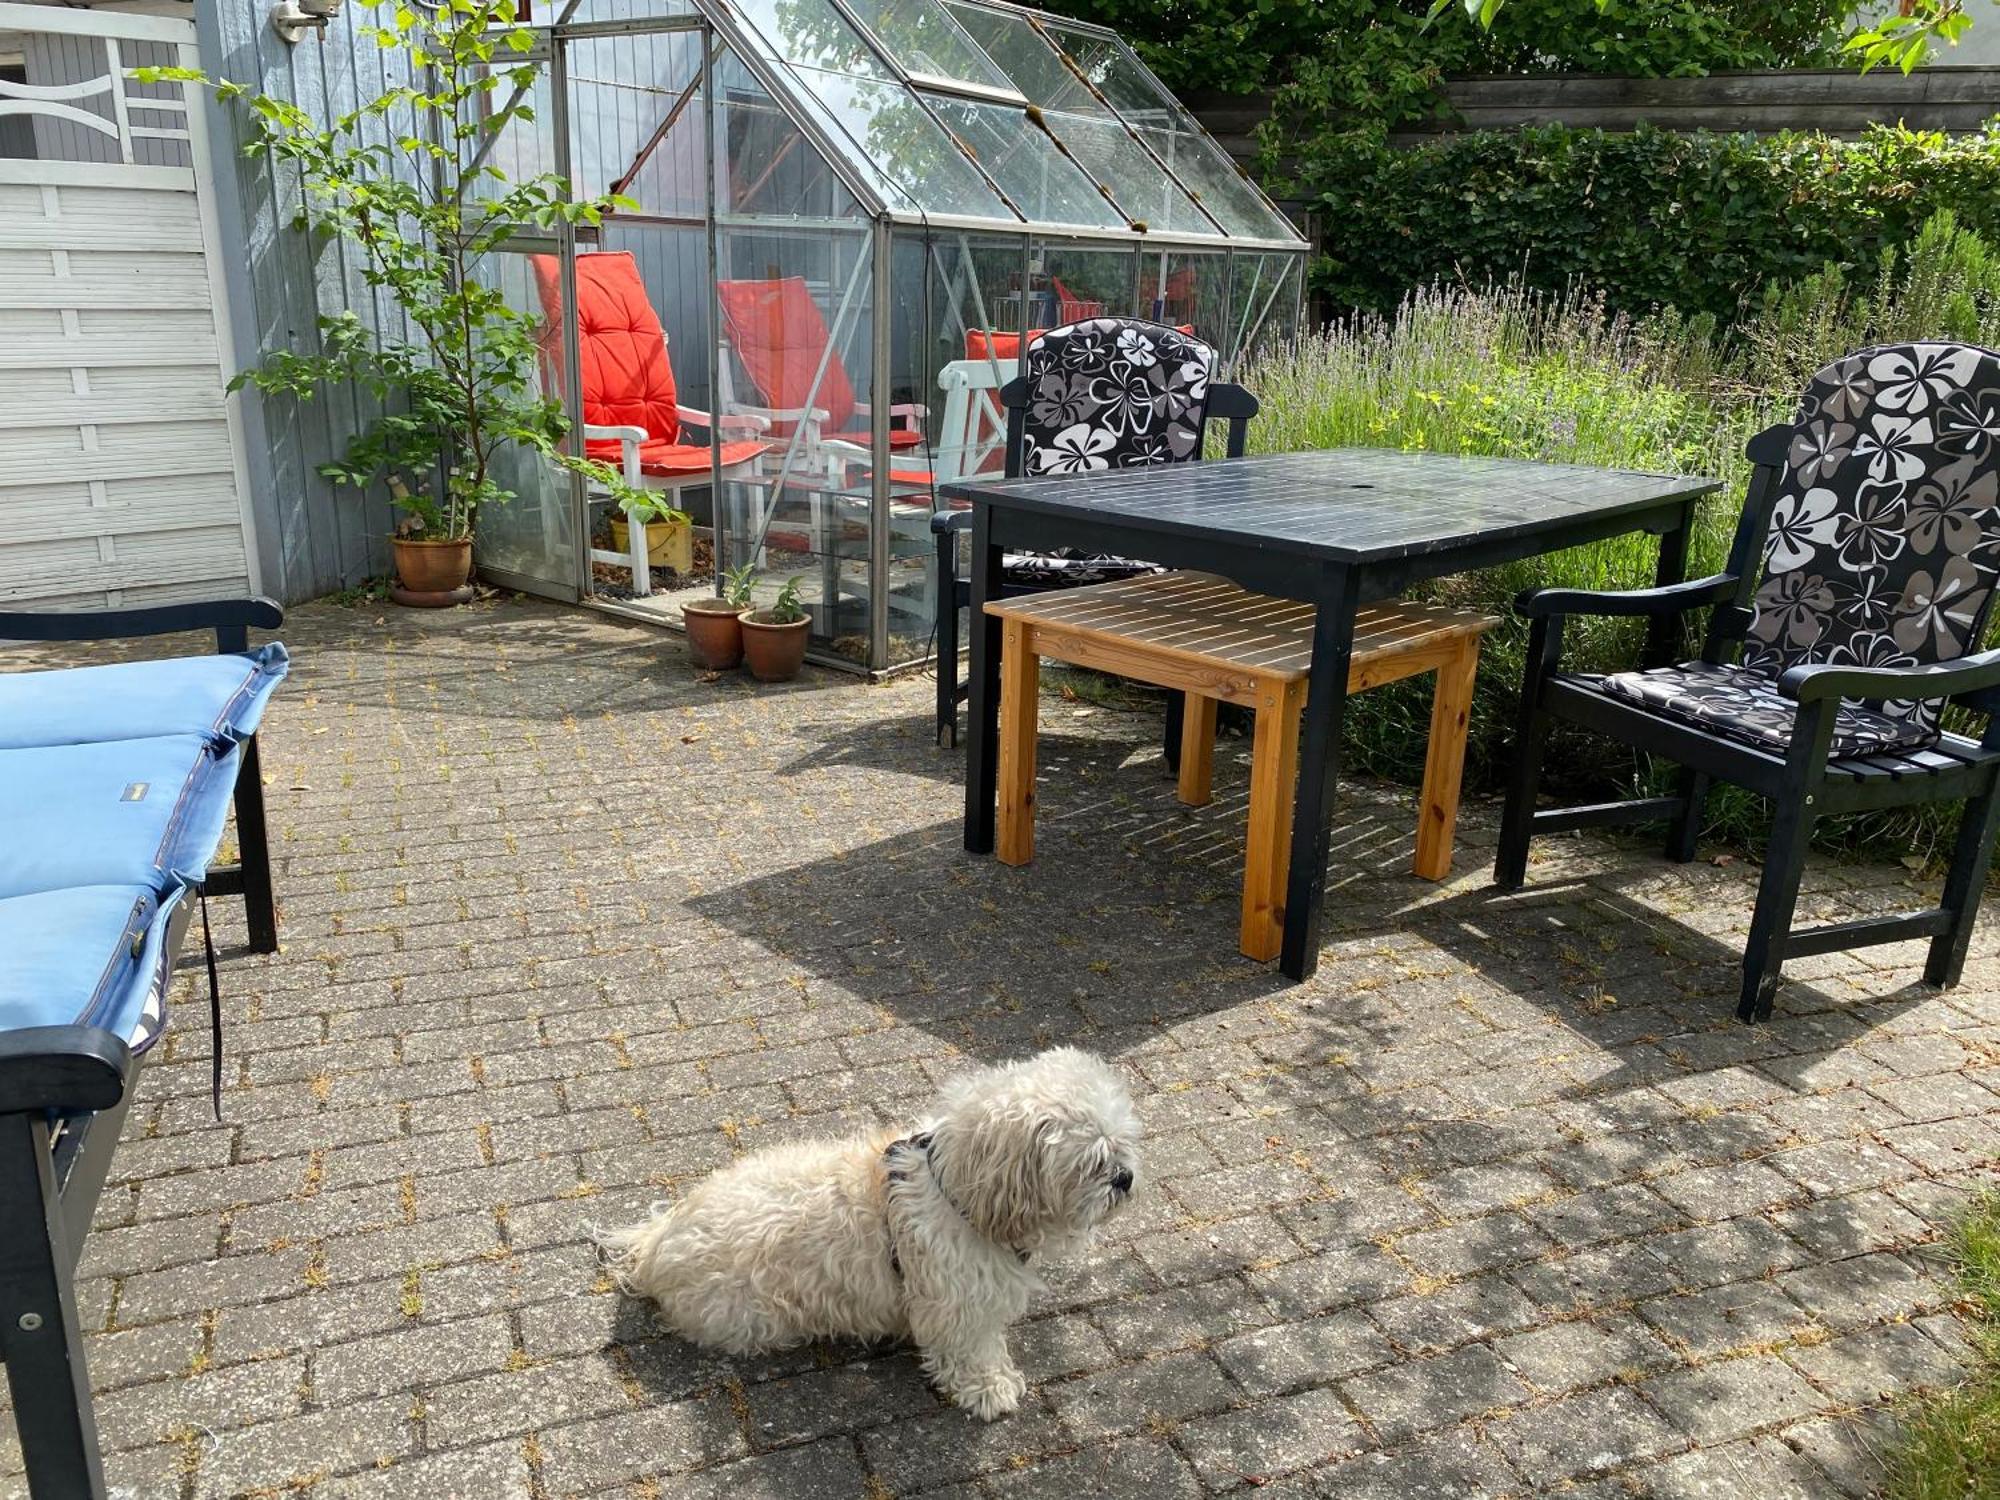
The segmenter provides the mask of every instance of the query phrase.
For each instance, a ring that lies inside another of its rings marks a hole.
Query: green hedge
[[[1660,305],[1732,320],[1746,297],[1831,266],[1871,268],[1885,247],[1906,245],[1933,212],[1952,209],[1962,225],[2000,240],[2000,128],[1961,138],[1879,126],[1858,142],[1794,133],[1775,136],[1681,134],[1644,127],[1626,134],[1548,126],[1512,131],[1476,131],[1401,150],[1362,135],[1323,141],[1299,170],[1301,194],[1318,213],[1323,256],[1316,271],[1319,288],[1335,305],[1382,311],[1396,306],[1410,288],[1440,281],[1476,284],[1514,279],[1552,291],[1580,285],[1600,290],[1614,309],[1638,313]]]

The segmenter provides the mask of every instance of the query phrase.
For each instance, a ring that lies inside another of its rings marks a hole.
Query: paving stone
[[[1827,1489],[1858,1499],[1881,1495],[1887,1476],[1886,1460],[1900,1448],[1904,1433],[1892,1415],[1883,1408],[1873,1408],[1856,1413],[1808,1421],[1785,1429],[1781,1436],[1785,1443],[1810,1460],[1827,1478]]]
[[[1486,1435],[1522,1473],[1533,1476],[1537,1485],[1547,1487],[1559,1480],[1603,1472],[1685,1448],[1687,1441],[1629,1388],[1612,1385],[1559,1402],[1514,1413],[1489,1425]]]
[[[1786,1360],[1840,1405],[1861,1406],[1920,1390],[1954,1385],[1964,1377],[1964,1367],[1952,1351],[1925,1334],[1917,1325],[1896,1323],[1870,1329],[1807,1347],[1796,1347],[1785,1351]]]
[[[1342,1382],[1341,1391],[1367,1421],[1381,1441],[1390,1445],[1456,1420],[1527,1400],[1532,1394],[1502,1363],[1488,1346],[1475,1344],[1434,1358],[1404,1360],[1379,1371]]]
[[[313,1489],[314,1500],[532,1500],[534,1490],[525,1457],[520,1444],[499,1443],[398,1461],[387,1467],[324,1481]]]
[[[1398,1356],[1378,1327],[1359,1311],[1347,1311],[1241,1334],[1216,1345],[1213,1353],[1233,1378],[1252,1396],[1265,1396],[1315,1382],[1334,1379],[1389,1364]]]
[[[1903,1318],[1937,1307],[1950,1296],[1939,1283],[1919,1272],[1909,1259],[1883,1252],[1823,1264],[1791,1272],[1779,1278],[1779,1285],[1831,1327],[1845,1331],[1872,1322]]]
[[[1377,1300],[1406,1290],[1411,1280],[1409,1271],[1374,1246],[1355,1246],[1323,1252],[1264,1271],[1253,1272],[1246,1278],[1251,1286],[1281,1317],[1294,1318]]]
[[[1132,1243],[1133,1250],[1162,1281],[1170,1285],[1206,1280],[1247,1269],[1262,1268],[1300,1257],[1302,1250],[1292,1235],[1270,1216],[1258,1215],[1187,1229],[1139,1236]]]
[[[1181,1423],[1176,1438],[1203,1480],[1213,1489],[1229,1489],[1240,1483],[1261,1486],[1270,1476],[1352,1454],[1372,1444],[1333,1390],[1321,1389],[1265,1401],[1252,1408]]]
[[[1691,1358],[1707,1359],[1729,1351],[1787,1342],[1812,1325],[1814,1317],[1770,1282],[1759,1281],[1735,1283],[1684,1296],[1659,1298],[1637,1304],[1637,1315]]]
[[[134,1448],[177,1438],[192,1430],[221,1431],[292,1415],[301,1408],[305,1366],[302,1359],[279,1360],[190,1374],[105,1394],[95,1403],[102,1443],[112,1449]]]
[[[867,1360],[756,1385],[748,1391],[750,1429],[759,1447],[774,1446],[935,1410],[938,1405],[912,1359],[892,1357]]]
[[[1129,1365],[1046,1388],[1045,1395],[1069,1429],[1086,1439],[1114,1434],[1161,1422],[1172,1423],[1232,1406],[1240,1398],[1209,1354],[1190,1351]]]
[[[1800,1185],[1762,1161],[1745,1161],[1687,1171],[1653,1179],[1652,1186],[1657,1193],[1692,1219],[1706,1223],[1777,1207],[1803,1197]]]
[[[1316,1470],[1317,1494],[1348,1500],[1497,1500],[1501,1497],[1527,1493],[1527,1487],[1495,1450],[1469,1426],[1422,1438],[1394,1450],[1372,1452]]]
[[[1224,1278],[1108,1306],[1098,1314],[1098,1324],[1116,1352],[1126,1358],[1135,1358],[1217,1340],[1270,1321],[1272,1316],[1239,1280]]]
[[[1679,1358],[1637,1320],[1623,1317],[1600,1321],[1576,1320],[1551,1324],[1496,1340],[1492,1346],[1508,1367],[1542,1393],[1558,1395],[1618,1378],[1627,1380],[1677,1362]]]
[[[193,1489],[198,1500],[236,1500],[246,1491],[276,1489],[377,1466],[414,1452],[414,1429],[405,1400],[392,1398],[282,1419],[202,1439]]]
[[[983,1422],[960,1410],[947,1410],[920,1415],[869,1430],[860,1441],[869,1470],[895,1495],[927,1493],[948,1484],[970,1480],[984,1474],[1030,1468],[1049,1454],[1073,1447],[1073,1442],[1057,1420],[1031,1397],[1018,1412],[993,1422]]]
[[[1395,1255],[1420,1273],[1432,1276],[1466,1276],[1540,1257],[1551,1248],[1551,1239],[1522,1215],[1510,1212],[1490,1215],[1444,1228],[1407,1234],[1392,1241]]]
[[[1715,1444],[1814,1414],[1822,1408],[1823,1398],[1774,1354],[1709,1361],[1694,1368],[1672,1371],[1648,1380],[1641,1389],[1656,1407],[1700,1445]]]
[[[336,1404],[360,1398],[437,1385],[505,1366],[514,1352],[511,1331],[504,1316],[492,1315],[458,1322],[407,1328],[317,1350],[312,1357],[312,1384],[317,1400]]]
[[[1810,1462],[1777,1439],[1768,1437],[1694,1450],[1667,1459],[1647,1472],[1645,1481],[1654,1500],[1734,1500],[1755,1495],[1760,1500],[1822,1500],[1827,1493],[1826,1477]]]
[[[718,1394],[660,1405],[543,1431],[539,1437],[544,1483],[553,1496],[591,1493],[618,1482],[674,1474],[747,1453],[747,1443],[726,1395]]]
[[[491,1374],[437,1386],[425,1396],[427,1430],[432,1444],[447,1445],[481,1442],[627,1409],[632,1404],[612,1365],[606,1359],[587,1358],[558,1361],[525,1370]]]
[[[798,1500],[807,1496],[857,1496],[866,1494],[866,1476],[849,1439],[831,1439],[720,1465],[674,1479],[671,1500]]]
[[[1435,1353],[1471,1341],[1529,1326],[1541,1320],[1544,1312],[1530,1297],[1499,1275],[1490,1275],[1423,1293],[1376,1302],[1368,1310],[1402,1352],[1419,1355]]]
[[[1799,1245],[1764,1218],[1748,1215],[1716,1224],[1646,1238],[1638,1243],[1668,1271],[1674,1288],[1690,1291],[1741,1279],[1759,1278],[1802,1264],[1811,1257]]]
[[[1181,1456],[1158,1438],[1134,1438],[1089,1447],[1072,1454],[1041,1460],[1031,1468],[989,1478],[985,1488],[997,1500],[1022,1500],[1042,1496],[1086,1497],[1090,1500],[1178,1500],[1203,1494],[1203,1488]]]

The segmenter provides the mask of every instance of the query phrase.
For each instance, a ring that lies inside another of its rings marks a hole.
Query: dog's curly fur
[[[1122,1080],[1101,1058],[1066,1047],[949,1081],[924,1125],[910,1135],[884,1129],[857,1138],[767,1149],[719,1171],[671,1206],[657,1205],[648,1221],[599,1237],[613,1271],[625,1291],[657,1300],[668,1325],[695,1342],[739,1355],[794,1345],[816,1337],[907,1338],[917,1344],[925,1373],[955,1402],[986,1420],[1016,1409],[1026,1385],[1008,1350],[1006,1331],[1039,1285],[1035,1264],[1080,1242],[1129,1198],[1138,1170],[1139,1123]]]

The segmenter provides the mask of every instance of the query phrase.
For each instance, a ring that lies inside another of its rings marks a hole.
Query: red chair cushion
[[[710,448],[706,445],[688,445],[649,441],[640,447],[641,472],[645,475],[660,478],[680,478],[695,474],[707,475],[710,467]],[[723,443],[719,461],[724,470],[755,458],[769,449],[772,444],[756,441]]]
[[[627,252],[579,253],[576,262],[580,370],[583,386],[583,416],[586,424],[632,426],[644,429],[654,443],[676,444],[680,433],[676,386],[659,319],[649,300],[633,256]],[[531,256],[540,297],[557,353],[549,364],[560,371],[561,280],[555,256]],[[622,448],[616,439],[591,439],[585,444],[588,456],[617,463]]]
[[[971,359],[991,358],[1000,359],[1016,359],[1020,356],[1022,334],[1011,332],[998,332],[983,330],[968,330],[966,334],[966,358]],[[1048,330],[1036,328],[1027,337],[1031,347]],[[1181,325],[1176,330],[1188,336],[1194,336],[1193,326]]]
[[[857,397],[838,356],[827,359],[816,393],[812,387],[830,336],[819,308],[801,276],[775,280],[718,282],[718,296],[729,336],[740,361],[768,407],[783,410],[820,409],[828,414],[821,431],[828,434],[840,433],[855,413]],[[782,434],[785,423],[772,429]]]

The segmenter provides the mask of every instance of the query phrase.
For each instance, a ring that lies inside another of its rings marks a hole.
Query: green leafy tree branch
[[[398,533],[426,541],[469,538],[481,508],[514,498],[496,475],[496,458],[511,444],[585,476],[643,519],[668,513],[609,465],[566,452],[569,423],[560,401],[540,388],[543,323],[480,274],[485,261],[522,230],[599,223],[608,209],[633,206],[611,195],[572,201],[567,181],[550,172],[513,177],[490,159],[508,129],[533,123],[532,86],[541,72],[532,31],[516,23],[516,0],[443,0],[436,8],[379,0],[359,33],[400,58],[404,81],[324,123],[290,100],[183,68],[141,68],[141,81],[177,80],[206,85],[246,110],[250,123],[244,154],[267,157],[296,171],[302,197],[292,228],[320,240],[339,239],[359,249],[362,280],[394,301],[411,335],[391,338],[345,309],[321,317],[316,351],[276,350],[232,384],[301,400],[350,382],[384,407],[320,473],[342,486],[382,482],[405,517]]]

